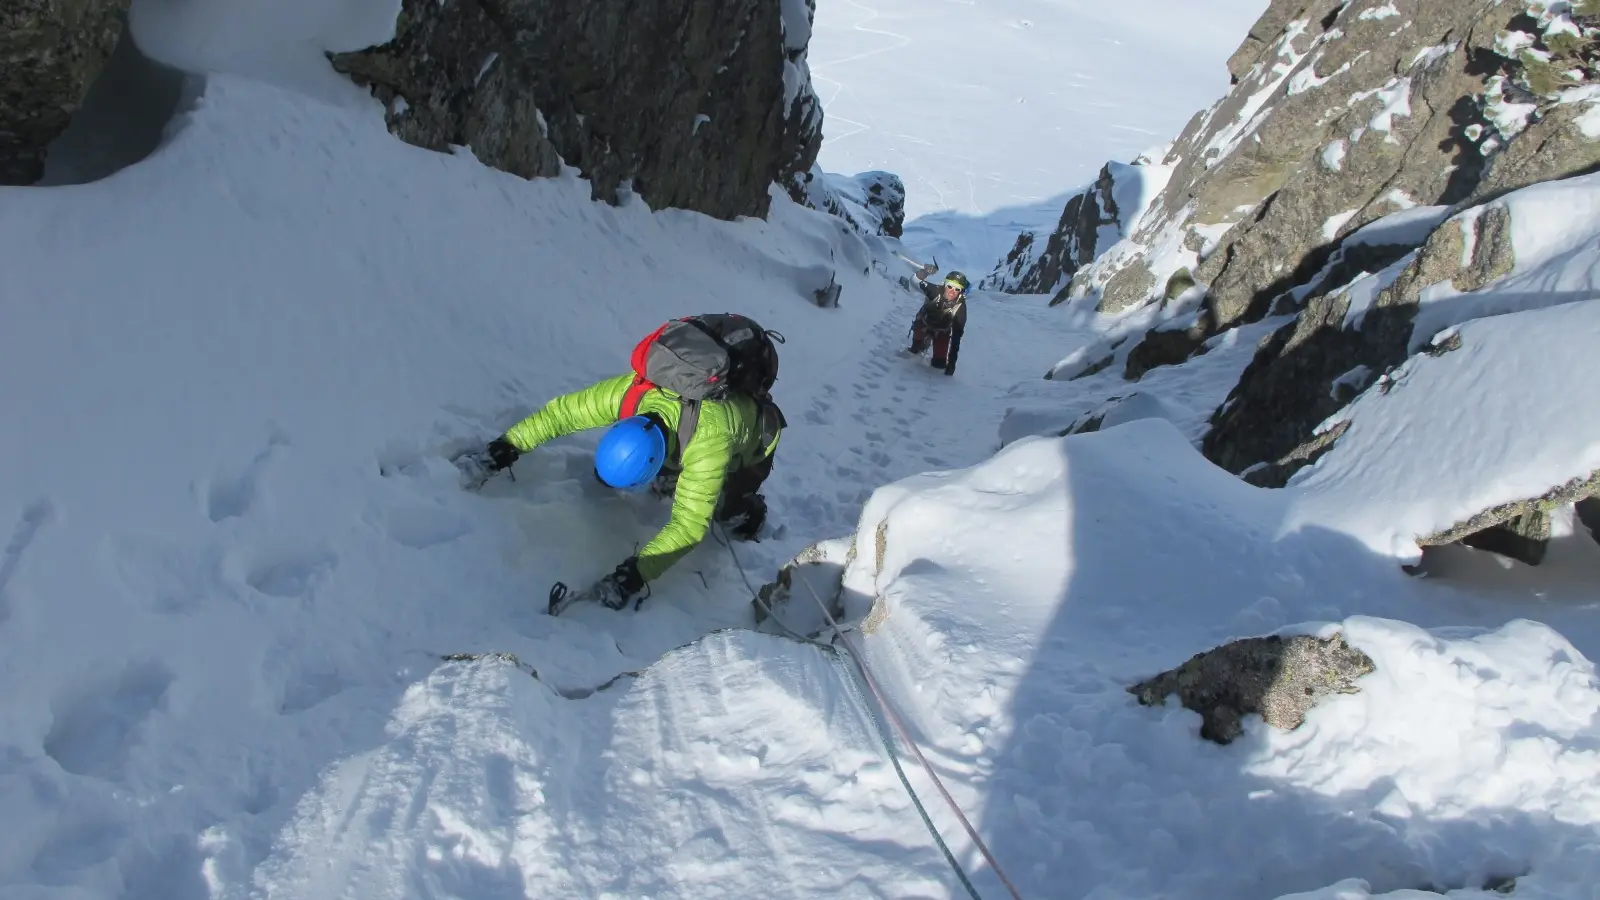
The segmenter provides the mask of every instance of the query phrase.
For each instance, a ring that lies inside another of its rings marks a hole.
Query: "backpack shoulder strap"
[[[788,425],[786,418],[777,404],[769,396],[758,399],[757,426],[762,453],[770,447]]]
[[[677,432],[677,447],[676,452],[670,461],[675,469],[681,467],[682,459],[687,447],[692,440],[697,429],[701,406],[701,401],[684,398],[680,397],[680,416]]]
[[[618,420],[637,415],[639,405],[646,393],[656,385],[640,376],[635,375],[632,383],[624,394],[619,409]]]

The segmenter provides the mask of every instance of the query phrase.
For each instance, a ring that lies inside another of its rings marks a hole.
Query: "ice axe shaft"
[[[915,268],[921,270],[927,266],[902,254],[896,253],[895,255]],[[937,260],[935,256],[932,265],[936,271],[938,267]]]

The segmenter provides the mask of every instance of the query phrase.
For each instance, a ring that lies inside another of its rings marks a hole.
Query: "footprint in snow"
[[[123,825],[102,820],[75,824],[58,830],[46,839],[34,856],[30,868],[40,884],[56,887],[71,886],[79,880],[79,873],[111,859],[127,836],[127,832]]]
[[[384,516],[382,525],[384,533],[398,544],[413,549],[424,549],[453,541],[472,532],[473,524],[463,516],[440,509],[421,507],[390,509]]]
[[[174,677],[169,669],[155,661],[132,662],[121,672],[100,679],[69,696],[58,699],[53,708],[53,721],[43,745],[44,752],[67,772],[113,780],[120,776],[130,754],[139,741],[141,727],[162,705]]]
[[[280,433],[274,432],[263,449],[258,453],[237,473],[230,476],[214,477],[206,493],[206,513],[212,522],[217,523],[246,514],[254,504],[259,491],[260,479],[268,462],[279,449],[288,446],[288,439]]]
[[[283,686],[280,695],[279,709],[282,714],[293,714],[309,710],[343,691],[348,685],[346,680],[339,672],[329,669],[306,669],[294,673]]]
[[[11,615],[11,600],[8,588],[28,549],[45,523],[53,516],[53,506],[47,501],[39,501],[28,506],[17,523],[0,559],[0,623],[5,622]]]
[[[308,549],[269,556],[255,565],[246,578],[247,583],[265,595],[282,598],[294,598],[303,596],[309,592],[316,582],[336,568],[338,561],[336,554],[324,549]]]

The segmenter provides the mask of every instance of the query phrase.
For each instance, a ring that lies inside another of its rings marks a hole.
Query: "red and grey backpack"
[[[776,344],[785,342],[780,333],[767,330],[746,316],[730,313],[715,313],[685,317],[667,322],[638,343],[630,357],[634,378],[620,405],[619,420],[636,414],[642,397],[653,388],[662,388],[679,396],[682,407],[678,432],[678,449],[671,462],[675,467],[697,428],[701,400],[724,400],[741,393],[757,401],[763,446],[769,444],[787,423],[769,394],[779,371]]]

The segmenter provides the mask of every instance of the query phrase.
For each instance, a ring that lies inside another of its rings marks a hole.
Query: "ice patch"
[[[1456,42],[1443,45],[1439,45],[1421,49],[1413,56],[1408,68],[1414,68],[1421,64],[1426,67],[1432,65],[1439,60],[1455,52],[1459,46]]]
[[[1346,72],[1363,57],[1368,53],[1364,51],[1354,59],[1346,62],[1333,72],[1324,77],[1318,77],[1315,72],[1316,57],[1292,77],[1289,84],[1287,94],[1293,96],[1314,88],[1319,87],[1336,77]]]
[[[1385,133],[1385,140],[1390,143],[1399,143],[1391,133],[1393,118],[1397,116],[1410,117],[1412,112],[1409,101],[1410,79],[1402,77],[1393,80],[1387,85],[1376,93],[1382,105],[1369,122],[1368,127],[1372,130]]]
[[[1514,138],[1523,131],[1537,110],[1537,104],[1513,102],[1505,98],[1506,76],[1496,75],[1489,79],[1485,92],[1485,116],[1495,127],[1501,136],[1507,139]]]
[[[1574,120],[1585,137],[1592,140],[1600,139],[1600,84],[1589,84],[1568,89],[1562,92],[1558,102],[1562,104],[1579,103],[1588,103],[1587,108]]]
[[[1359,213],[1359,209],[1352,209],[1330,216],[1322,225],[1322,235],[1325,242],[1334,240],[1341,228]]]
[[[474,84],[479,84],[497,61],[499,57],[498,52],[490,52],[485,58],[480,68],[475,77]]]
[[[1343,162],[1347,149],[1347,142],[1342,139],[1336,139],[1324,147],[1320,155],[1320,161],[1327,170],[1336,172],[1342,170]]]
[[[1509,30],[1497,34],[1493,47],[1496,53],[1501,56],[1513,60],[1518,59],[1522,51],[1533,47],[1537,39],[1533,34],[1519,30]]]
[[[1393,188],[1380,199],[1390,204],[1401,210],[1408,210],[1418,206],[1417,201],[1403,190],[1398,188]]]

